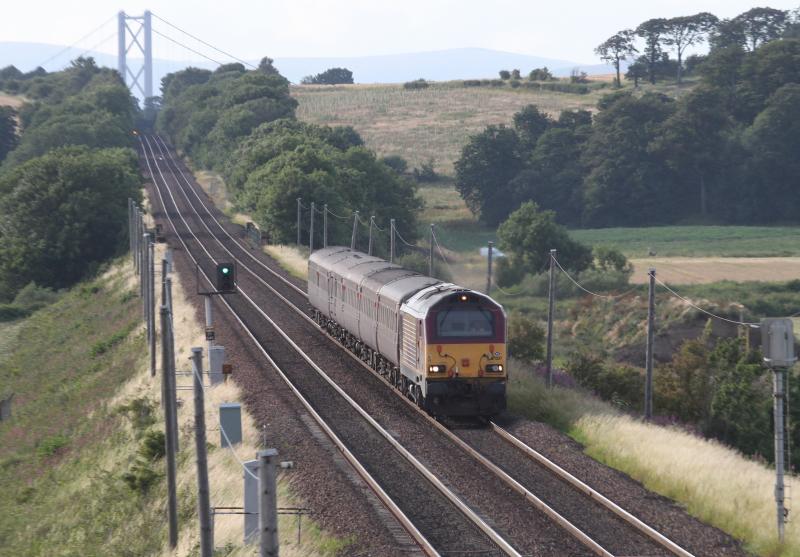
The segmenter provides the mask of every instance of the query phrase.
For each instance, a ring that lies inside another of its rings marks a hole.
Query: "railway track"
[[[383,378],[373,372],[356,375],[341,363],[341,353],[335,355],[340,364],[326,367],[324,373],[316,361],[330,360],[330,346],[338,343],[326,336],[327,342],[309,337],[309,327],[318,335],[322,333],[306,312],[308,306],[304,291],[280,269],[254,255],[225,224],[219,212],[202,196],[159,137],[144,137],[141,144],[165,213],[190,255],[202,269],[218,257],[236,260],[240,268],[241,293],[247,303],[224,302],[266,354],[295,354],[343,399],[376,431],[383,430],[383,439],[413,467],[495,545],[478,550],[506,554],[692,555],[605,498],[534,451],[496,425],[481,429],[449,430],[419,411],[410,401],[395,395]],[[252,328],[259,320],[266,321],[290,348],[267,343]],[[425,523],[430,517],[406,517],[431,539],[432,531]],[[320,388],[286,374],[288,384],[297,379],[298,394]],[[484,483],[475,495],[472,487],[477,479]],[[298,362],[273,361],[273,366],[292,365]],[[348,439],[360,440],[364,427]],[[261,307],[269,307],[270,314],[279,313],[273,320]],[[462,469],[462,474],[452,472],[455,463]],[[447,466],[441,466],[442,455],[446,455]],[[194,246],[195,257],[184,239]],[[194,233],[184,214],[194,223]],[[548,516],[549,527],[541,521]]]

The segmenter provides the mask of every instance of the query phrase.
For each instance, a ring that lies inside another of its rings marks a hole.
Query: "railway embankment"
[[[141,301],[132,266],[127,260],[114,262],[103,273],[63,293],[59,300],[16,322],[0,324],[5,341],[0,348],[0,391],[14,393],[11,416],[0,423],[0,554],[30,556],[60,554],[103,555],[167,555],[167,534],[160,379],[150,377],[147,361],[146,335],[141,318]],[[196,483],[191,419],[193,415],[191,391],[179,391],[181,450],[178,455],[178,509],[181,528],[176,555],[193,555],[197,550]],[[303,517],[299,544],[296,517],[281,517],[282,556],[331,555],[351,544],[345,533],[337,537],[320,529],[313,517]],[[209,465],[214,506],[241,506],[242,468],[229,451],[219,448],[219,433],[210,427]],[[186,299],[179,277],[173,275],[176,333],[176,354],[179,368],[187,368],[190,347],[203,345],[202,330],[193,307]],[[253,550],[242,546],[241,514],[216,516],[216,546],[222,555],[244,555]],[[207,390],[207,424],[215,424],[218,404],[242,400],[238,388],[231,382]],[[247,413],[243,413],[244,440],[236,452],[250,459],[260,447],[262,436]],[[304,501],[296,496],[291,472],[285,473],[279,482],[279,507],[304,507]]]

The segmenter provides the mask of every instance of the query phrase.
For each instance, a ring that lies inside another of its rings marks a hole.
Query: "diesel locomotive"
[[[330,334],[417,404],[432,415],[453,416],[493,416],[506,408],[506,314],[500,305],[484,294],[430,277],[346,247],[329,247],[313,252],[308,262],[308,295],[316,322]]]

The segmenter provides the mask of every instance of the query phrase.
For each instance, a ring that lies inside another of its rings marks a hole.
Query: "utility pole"
[[[156,339],[155,316],[155,280],[154,243],[150,242],[148,248],[149,248],[148,255],[148,284],[149,288],[148,295],[148,327],[151,332],[149,336],[150,369],[151,377],[155,377],[156,373]]]
[[[784,539],[785,520],[786,516],[785,503],[784,470],[785,455],[784,454],[785,432],[784,409],[784,376],[786,369],[779,367],[774,367],[774,419],[775,427],[774,439],[775,455],[776,477],[775,494],[778,534],[780,542],[783,543]]]
[[[373,247],[373,230],[375,223],[375,217],[373,214],[370,219],[368,238],[368,255],[372,255]]]
[[[389,262],[393,264],[395,253],[395,219],[390,219],[390,257]]]
[[[355,210],[354,213],[354,218],[352,234],[351,239],[351,249],[355,251],[356,247],[357,229],[359,217],[359,211]]]
[[[326,248],[328,247],[328,241],[327,237],[328,229],[328,206],[326,202],[323,211],[323,247]]]
[[[297,198],[297,216],[296,221],[297,237],[297,241],[296,243],[299,248],[301,244],[301,198]]]
[[[314,250],[314,225],[315,209],[315,202],[312,201],[310,204],[310,221],[309,244],[309,250],[312,254]]]
[[[166,285],[168,270],[168,263],[166,258],[162,258],[162,263],[161,292],[161,305],[167,306],[167,298]]]
[[[259,518],[260,540],[260,557],[278,557],[279,551],[277,524],[276,470],[275,460],[278,454],[276,449],[272,448],[257,452],[259,463]]]
[[[428,275],[432,277],[433,275],[434,248],[434,226],[435,226],[432,222],[430,225],[430,239],[429,252],[428,271],[429,271]]]
[[[194,386],[195,426],[196,455],[198,490],[198,509],[200,528],[200,557],[213,557],[213,532],[211,527],[210,504],[210,494],[208,476],[206,437],[204,409],[204,404],[202,354],[202,348],[194,347],[192,351],[192,366]]]
[[[148,298],[149,292],[149,287],[148,283],[149,277],[149,265],[148,261],[150,237],[149,233],[144,233],[142,236],[142,245],[141,249],[142,253],[142,263],[140,267],[141,292],[143,305],[142,309],[143,315],[146,325],[148,342],[151,335],[150,324],[148,312],[149,304]]]
[[[655,318],[655,288],[656,268],[650,268],[648,273],[649,277],[648,310],[648,320],[647,337],[646,360],[645,404],[644,411],[646,420],[652,420],[653,404],[653,361]]]
[[[134,248],[133,225],[133,200],[130,198],[128,198],[128,221],[129,243],[129,250],[133,258],[134,255]]]
[[[488,249],[487,253],[488,257],[487,266],[487,279],[486,294],[490,295],[491,291],[492,277],[493,249],[494,243],[490,240],[488,243]]]
[[[550,249],[549,285],[548,318],[547,332],[546,355],[547,388],[553,388],[552,356],[553,324],[554,316],[555,294],[556,285],[555,280],[555,265],[556,249]]]
[[[167,469],[169,541],[170,546],[173,550],[177,546],[178,536],[176,481],[176,460],[175,455],[177,448],[175,444],[176,433],[173,429],[173,423],[172,416],[174,411],[175,399],[171,394],[170,379],[174,381],[175,374],[171,372],[170,357],[171,353],[170,346],[170,313],[166,304],[162,304],[160,311],[161,320],[162,354],[162,403],[165,419],[165,445]]]

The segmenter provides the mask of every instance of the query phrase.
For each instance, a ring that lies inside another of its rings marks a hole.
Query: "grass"
[[[786,526],[784,546],[778,544],[775,520],[775,506],[773,498],[774,471],[763,464],[746,458],[721,444],[694,436],[677,429],[649,425],[625,416],[585,416],[575,424],[575,437],[584,443],[590,456],[624,472],[643,483],[647,488],[682,503],[689,513],[745,542],[747,549],[763,556],[787,556],[800,554],[800,525],[791,519]],[[795,476],[786,476],[787,492],[794,493],[800,488],[800,483]]]
[[[298,100],[297,117],[303,121],[329,125],[351,125],[360,133],[368,146],[380,155],[399,155],[408,160],[411,167],[418,167],[433,156],[437,172],[452,176],[453,166],[469,136],[478,132],[490,124],[510,124],[514,113],[530,103],[555,116],[564,109],[593,108],[603,92],[595,92],[585,95],[517,89],[480,87],[466,88],[455,82],[445,83],[433,83],[429,88],[411,91],[403,89],[402,85],[362,85],[329,87],[309,86],[292,86],[292,96]]]
[[[800,525],[793,520],[787,524],[785,545],[779,546],[774,521],[774,503],[773,498],[774,472],[768,467],[716,442],[708,441],[678,429],[647,424],[621,413],[613,407],[578,389],[558,387],[548,390],[540,376],[524,366],[512,361],[508,392],[508,404],[511,411],[529,418],[546,422],[569,434],[584,445],[588,456],[626,473],[649,489],[672,499],[684,506],[689,513],[743,541],[747,549],[765,557],[786,557],[800,554]],[[794,493],[800,486],[797,477],[787,477],[787,492]]]
[[[160,381],[151,379],[145,359],[146,351],[135,279],[129,262],[116,264],[105,275],[68,291],[59,301],[20,322],[0,324],[0,337],[14,330],[18,340],[3,347],[0,353],[0,388],[15,391],[13,418],[0,424],[0,555],[100,555],[187,557],[198,554],[195,464],[193,452],[191,395],[182,395],[179,417],[182,450],[178,455],[178,513],[181,530],[177,552],[166,549],[164,462],[158,451],[163,419],[159,409]],[[206,397],[211,495],[214,505],[241,505],[241,468],[230,451],[213,450],[217,404],[242,400],[239,392],[231,382],[208,390]],[[295,518],[280,517],[282,556],[331,555],[350,544],[350,540],[333,537],[305,516],[302,543],[297,545]],[[185,297],[179,276],[173,284],[177,361],[185,361],[191,346],[203,346],[202,327]],[[254,548],[241,545],[241,516],[216,517],[216,545],[225,555],[250,556]],[[241,456],[254,455],[260,436],[250,417],[243,411],[244,443],[236,449]],[[291,492],[288,475],[279,478],[279,506],[304,506]]]
[[[594,245],[600,245],[618,248],[629,257],[646,257],[651,251],[662,257],[686,256],[690,257],[707,256],[742,257],[777,257],[800,256],[800,227],[721,226],[662,226],[646,228],[615,228],[572,230],[571,235],[577,240]]]

